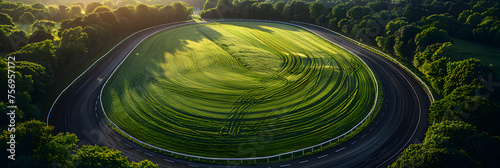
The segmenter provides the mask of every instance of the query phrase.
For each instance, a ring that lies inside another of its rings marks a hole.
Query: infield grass
[[[104,108],[108,117],[125,132],[144,142],[169,150],[193,155],[211,157],[256,157],[273,155],[312,146],[343,134],[362,120],[371,110],[375,102],[375,82],[366,66],[355,56],[311,33],[296,27],[272,23],[242,22],[226,22],[184,26],[167,30],[151,36],[136,48],[108,82],[104,89],[102,97]]]

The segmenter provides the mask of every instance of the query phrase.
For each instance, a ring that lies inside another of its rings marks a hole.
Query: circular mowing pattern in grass
[[[375,84],[367,68],[357,57],[309,32],[299,28],[282,24],[247,22],[227,22],[184,26],[161,32],[148,38],[135,49],[106,85],[103,92],[103,105],[109,118],[125,132],[142,141],[161,148],[182,153],[207,157],[232,158],[268,156],[291,151],[311,146],[340,135],[359,123],[369,112],[375,103]]]

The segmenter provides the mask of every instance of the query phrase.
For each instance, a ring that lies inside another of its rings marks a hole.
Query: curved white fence
[[[159,32],[172,28],[197,23],[188,23],[171,26],[164,28],[153,33],[149,35],[143,39],[137,44],[134,47],[120,63],[114,70],[111,75],[106,81],[101,89],[99,99],[101,106],[102,111],[106,119],[117,129],[123,134],[127,136],[137,142],[141,144],[163,152],[183,156],[186,158],[212,160],[215,162],[216,160],[223,161],[252,161],[268,159],[267,160],[268,163],[270,158],[278,158],[280,161],[282,156],[289,155],[291,154],[292,158],[294,153],[302,152],[302,154],[308,153],[309,151],[313,152],[315,148],[323,148],[323,146],[330,145],[333,141],[340,140],[340,138],[345,137],[354,131],[364,123],[368,120],[368,119],[373,113],[376,107],[378,99],[378,84],[375,79],[376,79],[375,75],[365,62],[361,58],[350,51],[335,43],[324,38],[302,26],[286,22],[277,21],[261,20],[254,20],[232,19],[226,19],[222,20],[210,20],[213,21],[236,21],[259,22],[263,22],[284,24],[293,26],[301,28],[312,33],[337,46],[338,46],[354,55],[360,59],[369,70],[374,80],[376,91],[376,95],[373,107],[372,108],[368,115],[363,118],[364,119],[348,131],[336,137],[315,145],[308,147],[284,153],[268,156],[261,157],[241,158],[223,158],[207,157],[185,154],[181,153],[160,148],[142,141],[130,135],[121,129],[107,117],[106,113],[102,104],[102,93],[106,84],[123,62],[127,59],[131,52],[146,39],[151,36]],[[199,24],[210,23],[208,22],[197,22]]]
[[[331,32],[344,38],[348,39],[348,40],[357,42],[357,44],[375,51],[379,53],[376,54],[380,54],[388,58],[392,61],[399,65],[400,67],[404,68],[407,72],[411,73],[414,77],[415,78],[424,86],[429,98],[430,98],[431,102],[434,102],[435,100],[433,95],[428,85],[409,69],[398,61],[392,57],[385,53],[379,50],[362,43],[358,41],[343,35],[339,33],[329,29],[316,25],[308,23],[301,22],[295,21],[290,21],[296,23],[305,24],[323,29]]]

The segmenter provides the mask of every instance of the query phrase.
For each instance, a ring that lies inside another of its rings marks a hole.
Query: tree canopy
[[[356,20],[361,20],[364,16],[372,14],[373,10],[371,8],[362,6],[356,6],[348,10],[346,14],[348,18],[350,18]]]
[[[438,29],[434,27],[430,27],[430,28],[424,30],[415,36],[415,43],[417,46],[419,50],[425,49],[428,46],[435,43],[440,43],[449,42],[450,40],[448,36],[446,31]]]
[[[74,168],[100,167],[104,168],[111,167],[115,167],[119,168],[126,167],[137,167],[156,168],[159,166],[147,160],[139,162],[130,162],[125,156],[121,155],[121,152],[110,148],[91,145],[84,145],[80,147],[77,146],[78,138],[75,134],[69,133],[60,133],[56,135],[53,134],[53,127],[36,120],[30,120],[16,125],[15,135],[17,144],[16,149],[16,160],[8,165],[11,167],[49,167],[53,166],[58,167],[76,167]],[[10,133],[4,130],[0,137],[0,141],[3,142],[0,146],[1,149],[7,149],[7,143],[10,139]],[[2,156],[1,161],[5,164],[7,159],[6,152],[0,154]]]
[[[13,21],[12,23],[12,18],[8,15],[4,13],[0,13],[0,24],[10,25],[14,25]]]
[[[390,167],[473,167],[478,167],[483,166],[488,167],[498,165],[499,161],[494,157],[500,155],[500,141],[486,134],[479,133],[474,126],[462,122],[452,121],[445,121],[432,125],[428,130],[424,142],[420,144],[413,144],[402,152],[401,157],[396,160]]]
[[[33,24],[36,20],[33,14],[29,12],[25,12],[19,19],[22,23],[29,24]]]
[[[97,7],[93,10],[93,13],[107,12],[106,11],[108,12],[112,10],[107,6],[99,6]]]
[[[86,14],[90,14],[90,13],[94,12],[95,9],[100,6],[103,6],[103,4],[99,2],[92,2],[88,4],[87,5],[85,8],[85,12]]]
[[[500,43],[500,5],[498,1],[490,0],[460,0],[454,1],[432,0],[394,1],[380,0],[304,1],[298,0],[276,1],[246,0],[242,1],[220,0],[208,0],[198,2],[196,7],[203,8],[199,15],[203,18],[237,18],[308,22],[332,29],[361,42],[378,47],[389,55],[393,54],[411,69],[417,69],[436,95],[436,100],[430,107],[429,120],[431,124],[423,143],[412,145],[403,152],[401,157],[391,166],[396,167],[498,167],[498,160],[489,156],[498,156],[498,138],[493,138],[489,135],[500,136],[500,129],[497,125],[499,101],[492,96],[480,94],[499,88],[487,85],[488,81],[484,77],[490,74],[495,74],[490,67],[476,59],[467,59],[456,61],[460,56],[457,52],[453,40],[458,38],[498,47]],[[50,5],[31,0],[23,0],[12,2],[0,0],[0,51],[11,52],[6,56],[16,56],[16,100],[18,104],[20,121],[29,121],[20,127],[23,143],[28,145],[20,149],[21,153],[16,162],[5,167],[42,167],[49,163],[56,163],[60,166],[72,167],[99,166],[114,164],[131,167],[157,167],[149,161],[129,162],[116,151],[96,146],[86,146],[79,154],[74,145],[78,140],[73,134],[41,135],[50,132],[42,124],[29,120],[42,118],[43,101],[54,84],[54,79],[74,70],[76,66],[114,39],[119,38],[148,27],[171,22],[191,19],[194,10],[188,3],[193,4],[191,0],[180,2],[153,0],[142,1],[126,0],[95,2],[88,1],[65,4]],[[0,60],[0,73],[7,74],[6,60]],[[3,97],[0,102],[0,111],[6,111],[6,101]],[[29,24],[31,29],[25,32],[17,24]],[[6,86],[0,86],[0,92],[7,94]],[[3,114],[0,121],[8,121]],[[39,132],[26,131],[27,127]],[[85,160],[86,164],[74,164]],[[0,79],[6,80],[5,74]]]

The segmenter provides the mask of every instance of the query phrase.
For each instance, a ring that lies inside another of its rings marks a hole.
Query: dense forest
[[[91,2],[87,4],[83,2],[73,2],[68,5],[45,5],[41,3],[25,4],[21,2],[11,2],[0,0],[0,52],[7,53],[0,62],[1,81],[7,81],[7,57],[15,57],[15,79],[16,83],[15,102],[18,108],[16,114],[16,122],[21,123],[16,126],[15,135],[18,146],[16,150],[16,160],[12,162],[7,158],[7,152],[1,152],[1,163],[10,163],[6,167],[92,167],[96,166],[105,167],[158,167],[149,161],[131,162],[118,151],[105,147],[86,145],[77,148],[78,138],[71,133],[53,135],[53,128],[38,120],[44,120],[46,112],[42,112],[44,101],[47,95],[53,88],[57,78],[75,70],[76,67],[104,46],[111,45],[112,39],[123,38],[134,32],[149,27],[162,24],[190,19],[194,9],[184,2],[173,2],[168,5],[153,5],[141,4],[109,7],[99,2]],[[10,123],[7,106],[12,103],[7,101],[7,97],[1,97],[0,102],[0,109],[4,114],[0,116],[0,123]],[[9,134],[6,124],[2,124],[1,128],[4,132],[0,135],[1,143],[0,148],[4,151],[8,148]],[[8,85],[1,84],[0,89],[2,94],[7,95]],[[29,25],[29,33],[18,28],[23,25]]]
[[[100,162],[110,165],[117,164],[127,167],[157,166],[148,161],[138,162],[130,162],[117,151],[104,147],[94,146],[85,146],[77,148],[78,137],[71,133],[52,135],[52,128],[38,121],[43,118],[43,100],[52,89],[56,78],[63,75],[88,58],[104,46],[111,44],[111,39],[125,36],[144,28],[165,23],[190,19],[194,10],[187,3],[203,9],[199,14],[203,19],[216,18],[236,18],[307,22],[325,27],[377,48],[396,58],[419,73],[431,88],[437,101],[433,102],[429,111],[429,128],[422,143],[410,145],[390,167],[498,167],[500,163],[500,127],[496,120],[500,119],[500,95],[494,91],[500,89],[498,70],[476,58],[454,61],[458,53],[453,39],[462,39],[500,48],[500,2],[493,0],[406,0],[399,1],[383,0],[319,0],[313,1],[287,0],[283,1],[271,0],[234,0],[195,0],[180,2],[153,0],[126,0],[94,2],[90,1],[57,1],[61,4],[43,4],[37,0],[22,0],[18,2],[11,2],[0,0],[0,52],[8,53],[3,57],[16,56],[16,103],[20,108],[17,114],[18,122],[24,122],[16,126],[16,138],[26,147],[18,151],[19,158],[8,167],[46,167],[51,165],[74,167],[87,167],[93,163]],[[0,61],[1,81],[7,81],[7,64],[5,59]],[[7,113],[7,101],[5,97],[0,100],[0,110]],[[0,115],[0,123],[9,123],[8,115]],[[7,85],[0,85],[0,93],[7,95]],[[0,136],[1,141],[9,141],[5,130]],[[29,25],[29,33],[18,28],[22,25]],[[6,152],[1,152],[1,163],[6,162]],[[6,143],[2,143],[1,148],[7,148]]]
[[[135,6],[140,4],[151,5],[169,5],[179,0],[7,0],[5,1],[17,2],[21,2],[25,4],[33,4],[38,3],[47,4],[71,6],[77,3],[80,4],[88,4],[92,2],[99,2],[106,6],[107,6],[113,9],[129,5]],[[203,8],[203,6],[205,2],[205,0],[182,0],[182,2],[184,2],[195,8]],[[77,2],[74,1],[79,1]]]
[[[135,6],[128,6],[112,9],[97,2],[93,2],[87,5],[82,9],[80,5],[68,7],[60,5],[56,12],[54,8],[38,3],[29,6],[22,3],[0,2],[1,13],[0,39],[2,52],[9,52],[6,57],[16,57],[16,77],[18,88],[16,93],[19,110],[22,114],[19,118],[23,121],[27,121],[31,119],[41,119],[40,109],[44,98],[53,85],[55,77],[68,71],[106,44],[110,38],[123,36],[139,30],[156,25],[189,19],[193,11],[187,4],[180,2],[175,2],[170,5],[164,5],[150,6],[142,4]],[[30,25],[31,35],[17,28],[14,22]],[[6,61],[2,59],[1,70],[3,74],[7,74]],[[0,90],[4,95],[7,91],[7,85],[2,85]],[[5,115],[1,115],[0,120],[4,122],[8,121]],[[0,108],[5,108],[6,103],[0,103]],[[7,75],[0,77],[6,81]],[[59,29],[54,29],[55,25],[59,25]],[[1,101],[6,102],[5,96]]]

